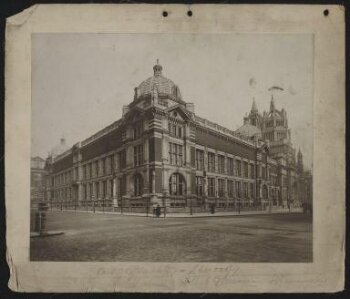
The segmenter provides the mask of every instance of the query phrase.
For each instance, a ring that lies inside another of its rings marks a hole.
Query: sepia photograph
[[[279,34],[259,33],[195,34],[89,33],[36,33],[31,35],[31,124],[30,261],[81,262],[126,262],[273,263],[313,263],[313,152],[314,34],[287,33]]]
[[[6,259],[10,271],[9,288],[16,292],[149,293],[299,293],[338,292],[344,289],[345,251],[345,34],[344,7],[337,5],[150,5],[146,4],[35,5],[6,20],[5,91]]]

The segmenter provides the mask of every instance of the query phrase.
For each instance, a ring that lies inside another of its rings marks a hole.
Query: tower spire
[[[253,101],[251,111],[253,113],[259,112],[258,111],[256,103],[255,99],[253,96]]]
[[[275,110],[275,106],[274,99],[273,95],[271,95],[270,110],[270,111],[274,111]]]

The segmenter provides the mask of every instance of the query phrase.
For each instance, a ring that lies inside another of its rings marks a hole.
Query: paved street
[[[68,212],[52,211],[47,213],[47,226],[50,231],[64,231],[64,235],[39,238],[31,238],[30,260],[57,261],[139,261],[170,262],[312,262],[312,220],[310,215],[296,214],[251,215],[227,217],[183,218],[152,218],[106,214],[96,214],[77,212]]]

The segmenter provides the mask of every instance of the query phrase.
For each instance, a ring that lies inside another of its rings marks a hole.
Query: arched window
[[[185,181],[182,175],[178,173],[173,173],[175,174],[172,174],[169,180],[169,191],[171,195],[185,195],[186,186]]]
[[[134,196],[141,196],[143,193],[143,179],[141,175],[140,174],[136,174],[134,177]]]

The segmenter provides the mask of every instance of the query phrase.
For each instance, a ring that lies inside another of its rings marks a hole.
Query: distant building
[[[39,202],[41,202],[45,200],[45,185],[46,185],[45,181],[47,172],[46,173],[45,166],[45,160],[38,156],[36,157],[31,158],[31,205],[34,206]]]
[[[52,152],[46,162],[46,168],[49,172],[47,199],[54,202],[67,201],[73,202],[78,206],[84,206],[92,200],[110,202],[115,208],[124,207],[168,206],[168,213],[191,208],[207,209],[213,205],[220,209],[259,207],[276,207],[292,205],[301,205],[301,197],[303,169],[297,167],[295,159],[295,151],[292,146],[286,111],[276,109],[272,98],[269,113],[260,114],[254,101],[249,116],[244,118],[244,125],[236,131],[231,130],[196,115],[194,111],[194,105],[183,100],[178,86],[162,75],[162,66],[158,63],[153,67],[154,75],[144,81],[136,88],[133,101],[123,108],[122,118],[88,138],[61,153]]]

